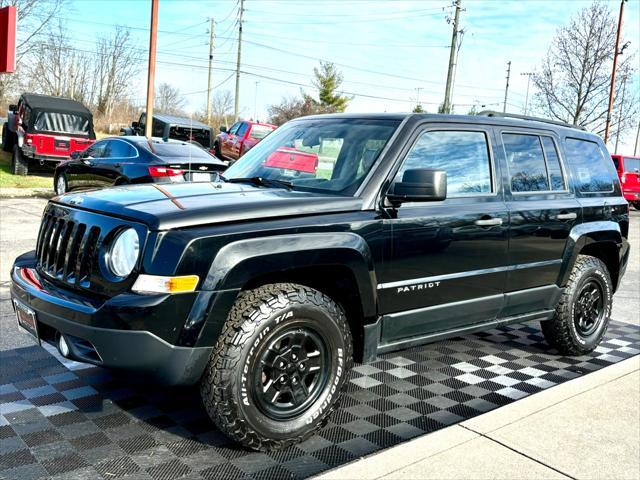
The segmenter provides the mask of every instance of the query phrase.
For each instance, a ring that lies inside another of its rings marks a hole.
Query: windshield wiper
[[[221,176],[224,181],[230,183],[251,183],[255,185],[269,187],[282,187],[286,188],[290,190],[293,188],[293,184],[291,182],[283,180],[267,178],[258,176],[250,177],[230,178],[226,178]]]

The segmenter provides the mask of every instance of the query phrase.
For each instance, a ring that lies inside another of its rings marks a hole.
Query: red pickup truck
[[[640,157],[617,155],[611,155],[620,180],[624,197],[635,209],[640,210]]]
[[[227,131],[225,127],[220,127],[220,132],[217,136],[214,143],[214,150],[216,157],[227,161],[231,164],[240,158],[243,154],[262,140],[266,136],[277,128],[275,125],[264,123],[248,121],[238,121]]]

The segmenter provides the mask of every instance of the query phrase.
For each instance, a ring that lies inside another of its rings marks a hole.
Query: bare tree
[[[212,114],[210,126],[216,128],[223,126],[229,127],[229,123],[233,121],[233,96],[230,90],[219,90],[214,93],[212,100],[212,106],[211,110]],[[207,124],[206,105],[201,111],[196,114],[197,118]]]
[[[38,38],[46,33],[55,16],[59,11],[65,0],[0,0],[0,8],[8,6],[15,6],[17,11],[17,20],[20,27],[20,31],[26,35],[16,46],[16,57],[17,67],[16,71],[19,72],[23,63],[24,57],[36,48]],[[0,104],[6,103],[9,95],[16,94],[22,80],[19,74],[17,73],[13,75],[0,75]]]
[[[541,72],[532,78],[538,90],[535,100],[537,110],[546,116],[573,124],[582,125],[590,130],[600,134],[604,132],[608,103],[609,90],[614,50],[617,20],[605,4],[595,2],[590,6],[583,9],[571,19],[569,25],[559,28],[548,52],[542,63]],[[619,125],[621,133],[632,126],[638,112],[638,100],[636,95],[627,95],[624,102],[620,93],[624,75],[619,75],[616,82],[616,93],[614,101],[614,110],[620,113],[613,116]],[[619,68],[629,75],[633,72],[632,63],[633,55],[626,55]]]
[[[116,102],[125,97],[131,87],[132,79],[140,72],[140,63],[128,29],[118,26],[110,38],[104,37],[97,39],[95,69],[93,75],[93,88],[94,96],[93,101],[99,114],[109,117]]]
[[[281,104],[268,106],[269,122],[276,125],[280,125],[292,119],[304,116],[325,113],[331,113],[336,111],[332,106],[322,106],[308,95],[304,94],[302,98],[296,97],[283,97]]]
[[[167,83],[162,83],[156,88],[154,107],[158,113],[175,114],[184,114],[185,100],[179,89],[174,87]]]
[[[94,62],[93,53],[72,47],[64,25],[60,21],[56,29],[49,32],[44,40],[33,43],[38,46],[31,55],[29,72],[30,76],[29,90],[49,95],[69,97],[82,102],[88,102],[92,95],[90,70],[85,67]]]

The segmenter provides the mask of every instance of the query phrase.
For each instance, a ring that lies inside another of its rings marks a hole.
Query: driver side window
[[[239,128],[241,124],[240,122],[237,122],[231,127],[228,133],[231,135],[236,135]]]

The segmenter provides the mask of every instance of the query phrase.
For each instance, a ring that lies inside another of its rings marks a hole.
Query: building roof
[[[68,98],[28,93],[26,93],[21,96],[29,106],[33,109],[47,110],[52,111],[59,112],[80,114],[84,116],[92,116],[91,111],[81,103],[77,101]]]

